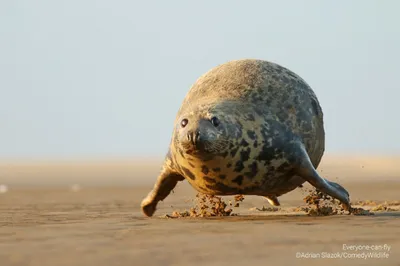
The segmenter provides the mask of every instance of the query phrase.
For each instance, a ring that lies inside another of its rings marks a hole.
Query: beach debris
[[[389,206],[400,206],[400,201],[398,200],[394,201],[388,201],[390,202],[386,201],[385,200],[385,204],[387,204]]]
[[[374,215],[374,213],[369,210],[358,207],[359,208],[352,208],[350,212],[350,214],[355,215]]]
[[[234,198],[234,202],[231,201],[225,202],[222,197],[212,195],[208,195],[197,192],[195,200],[195,206],[187,210],[181,211],[183,212],[177,211],[173,211],[171,215],[168,214],[161,217],[166,218],[172,218],[195,217],[206,217],[229,216],[234,216],[237,215],[233,213],[233,207],[239,207],[239,202],[241,202],[245,199],[243,195],[236,195]]]
[[[267,207],[263,206],[262,208],[254,207],[249,209],[249,210],[254,211],[270,212],[276,212],[280,210],[280,208],[276,207]]]
[[[374,212],[381,212],[400,211],[400,201],[385,201],[380,203],[372,200],[358,201],[352,203],[352,207],[348,212],[343,208],[340,201],[314,188],[312,188],[307,190],[308,194],[304,198],[305,205],[294,208],[291,211],[298,212],[303,212],[310,216],[352,215],[362,215],[360,216],[374,215]],[[173,211],[172,214],[163,216],[165,218],[201,217],[230,216],[238,215],[233,212],[234,208],[237,208],[244,199],[243,195],[235,195],[232,200],[225,202],[222,197],[215,196],[198,193],[192,202],[195,202],[195,206],[182,212],[177,211]],[[283,210],[279,207],[266,207],[264,206],[261,208],[256,207],[248,209],[251,211],[270,212],[275,212]],[[303,192],[306,192],[305,188],[303,188]]]
[[[320,216],[341,215],[345,214],[360,215],[373,215],[373,212],[370,211],[363,208],[352,208],[348,211],[344,210],[340,201],[314,188],[308,190],[309,193],[304,199],[306,206],[301,206],[293,210],[298,211],[306,212],[307,215],[312,216]]]
[[[377,205],[378,206],[372,208],[372,211],[382,211],[386,212],[395,211],[399,211],[395,209],[383,204],[381,204]]]
[[[353,203],[354,205],[365,206],[381,206],[379,205],[386,206],[394,206],[392,207],[400,206],[400,201],[397,200],[393,201],[380,201],[366,200],[362,201],[360,200]]]
[[[354,204],[352,205],[363,206],[376,206],[378,203],[375,201],[370,200],[367,200],[363,201],[357,201],[351,204]]]
[[[341,206],[339,201],[324,193],[313,188],[309,190],[309,194],[303,199],[307,205],[308,208],[306,208],[308,216],[324,216],[341,214],[344,210]]]
[[[362,201],[360,200],[355,202],[354,201],[353,205],[366,207],[370,207],[370,210],[376,212],[385,212],[400,211],[400,201],[397,200],[393,201],[382,201],[366,200]]]

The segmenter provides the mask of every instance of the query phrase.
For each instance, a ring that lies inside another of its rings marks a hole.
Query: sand
[[[161,217],[176,210],[183,211],[190,208],[196,192],[185,182],[180,183],[175,190],[159,207],[153,218],[144,217],[139,209],[140,202],[150,189],[158,173],[160,161],[115,160],[111,161],[27,162],[3,162],[0,166],[0,185],[6,185],[8,189],[0,193],[0,266],[19,265],[169,265],[335,265],[400,265],[400,206],[393,206],[393,211],[380,211],[370,216],[341,215],[322,217],[311,217],[299,212],[293,212],[294,208],[303,205],[304,192],[299,189],[280,197],[282,205],[278,211],[259,211],[254,208],[271,207],[262,197],[249,196],[232,212],[238,215],[226,217],[168,219]],[[352,202],[371,200],[377,202],[400,200],[400,158],[391,157],[325,156],[319,171],[328,178],[341,183],[350,192]],[[383,257],[381,258],[354,258],[363,254]],[[383,250],[371,252],[372,245]],[[350,250],[355,245],[364,250]],[[223,197],[227,201],[234,197]],[[369,204],[364,208],[375,208]]]

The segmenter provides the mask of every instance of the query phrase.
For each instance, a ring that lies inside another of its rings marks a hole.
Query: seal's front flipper
[[[349,192],[340,185],[336,183],[327,180],[319,176],[310,160],[308,155],[304,148],[302,148],[302,155],[300,155],[300,160],[298,166],[296,170],[298,175],[299,175],[307,181],[317,189],[337,199],[341,202],[344,209],[350,211],[351,209],[349,197]]]
[[[141,204],[142,212],[147,216],[151,217],[154,213],[158,202],[164,200],[176,186],[178,181],[184,180],[184,177],[165,168],[164,168],[157,180],[152,190],[142,202]]]
[[[277,197],[275,196],[265,196],[265,197],[271,205],[276,206],[280,206],[280,203]]]

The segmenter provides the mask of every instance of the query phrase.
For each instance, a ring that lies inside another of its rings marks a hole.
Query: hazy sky
[[[398,105],[400,92],[400,1],[354,1],[220,1],[111,1],[91,0],[81,1],[3,0],[0,4],[0,158],[53,158],[84,157],[161,156],[167,151],[175,115],[186,93],[197,78],[212,67],[233,59],[254,58],[269,60],[287,67],[304,78],[317,94],[325,116],[326,152],[400,153],[400,113]]]

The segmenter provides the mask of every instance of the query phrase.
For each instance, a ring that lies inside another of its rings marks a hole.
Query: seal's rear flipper
[[[299,175],[307,181],[317,189],[337,199],[341,202],[344,209],[350,211],[351,209],[349,197],[349,192],[340,185],[336,183],[327,180],[323,178],[318,174],[309,158],[308,154],[302,146],[302,154],[299,159],[300,159],[298,166],[296,170],[298,175]]]
[[[275,196],[265,196],[265,197],[271,205],[276,206],[280,206],[280,203],[277,197]]]
[[[179,174],[172,172],[169,170],[164,168],[157,180],[152,190],[147,196],[141,203],[142,212],[147,216],[151,217],[154,213],[158,202],[164,200],[176,186],[178,181],[184,180],[184,177]]]

